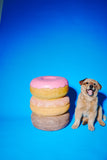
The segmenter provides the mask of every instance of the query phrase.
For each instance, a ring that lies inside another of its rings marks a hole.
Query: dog
[[[99,123],[101,126],[105,126],[105,124],[102,119],[103,116],[104,120],[107,118],[103,115],[102,108],[101,106],[98,106],[98,96],[97,98],[98,92],[102,87],[96,80],[86,78],[86,79],[79,81],[79,83],[81,86],[81,92],[78,97],[77,104],[75,111],[75,121],[73,125],[72,126],[73,129],[75,129],[79,127],[81,120],[84,122],[82,124],[84,125],[88,123],[88,129],[92,131],[94,131],[95,127],[94,129],[94,123],[96,119],[97,119]]]

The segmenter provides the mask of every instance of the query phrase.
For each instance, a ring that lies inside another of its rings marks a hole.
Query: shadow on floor
[[[69,87],[69,91],[67,95],[70,97],[70,107],[69,111],[70,115],[70,122],[71,122],[75,111],[76,103],[75,105],[77,97],[77,93],[76,90],[71,87]]]
[[[104,102],[107,98],[107,96],[104,94],[100,92],[98,94],[98,105],[101,106],[102,106],[103,112],[104,114],[103,102],[104,104]]]

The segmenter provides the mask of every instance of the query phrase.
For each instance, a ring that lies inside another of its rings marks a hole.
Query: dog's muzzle
[[[93,96],[95,91],[95,89],[92,84],[91,86],[90,84],[89,89],[86,90],[88,95],[91,96]]]

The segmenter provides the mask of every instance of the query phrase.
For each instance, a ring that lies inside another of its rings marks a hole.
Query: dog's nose
[[[94,88],[93,87],[93,85],[90,85],[90,89]]]

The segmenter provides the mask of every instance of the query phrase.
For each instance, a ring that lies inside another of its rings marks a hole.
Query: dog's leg
[[[85,125],[88,123],[88,117],[83,117],[82,122],[83,120],[82,124]]]
[[[77,109],[76,108],[75,115],[75,121],[73,125],[72,124],[72,129],[75,129],[79,127],[82,116],[82,114],[81,110]]]
[[[101,126],[105,126],[105,124],[102,119],[103,115],[102,111],[102,107],[100,106],[99,105],[98,112],[97,120]]]
[[[92,131],[94,131],[95,127],[94,129],[94,123],[97,113],[98,112],[92,112],[89,114],[88,125],[88,129]]]

